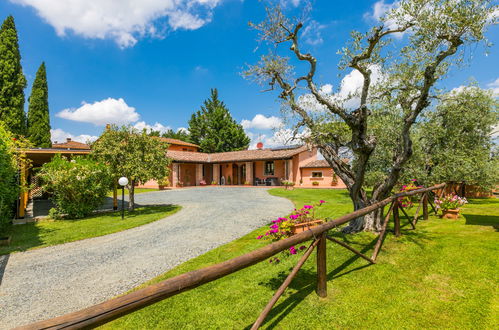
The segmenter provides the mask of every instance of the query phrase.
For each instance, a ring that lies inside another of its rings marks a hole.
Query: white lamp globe
[[[129,182],[127,178],[126,177],[122,177],[120,178],[119,178],[118,182],[120,186],[126,186],[128,183]]]

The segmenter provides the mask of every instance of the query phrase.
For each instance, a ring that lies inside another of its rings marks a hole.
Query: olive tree
[[[279,6],[267,8],[267,18],[259,24],[250,23],[259,33],[259,38],[269,46],[268,54],[263,55],[258,63],[247,68],[243,75],[261,84],[268,84],[271,90],[277,89],[284,106],[297,118],[296,129],[305,128],[310,132],[308,140],[319,148],[324,157],[348,188],[355,211],[389,196],[400,177],[401,172],[413,153],[411,131],[420,116],[431,104],[438,91],[435,84],[444,77],[453,66],[463,64],[463,48],[482,42],[488,46],[485,37],[486,27],[498,21],[493,12],[497,7],[489,0],[402,0],[384,15],[380,23],[364,33],[353,31],[348,45],[341,49],[342,59],[339,64],[340,71],[349,70],[361,76],[362,87],[346,95],[333,95],[326,93],[317,82],[317,58],[302,49],[301,41],[304,24],[299,18],[287,18]],[[391,162],[383,180],[378,180],[372,187],[372,193],[368,194],[365,189],[365,181],[372,154],[379,146],[375,130],[371,129],[377,114],[389,111],[395,125],[390,124],[397,133],[397,139],[390,141]],[[381,211],[353,220],[344,231],[349,232],[364,230],[379,230],[381,226]],[[353,161],[349,165],[342,160],[341,151],[346,148],[353,154]],[[393,36],[402,32],[405,36],[405,40],[393,43]],[[283,53],[282,45],[289,45],[288,58]],[[302,100],[312,100],[313,106]],[[318,105],[323,111],[316,111]]]
[[[149,180],[161,180],[168,176],[170,160],[167,158],[166,153],[169,145],[158,138],[149,136],[145,130],[141,131],[129,126],[118,127],[116,126],[110,126],[91,146],[94,157],[108,166],[113,176],[115,185],[120,176],[126,176],[129,180],[129,209],[134,210],[134,188],[136,184],[145,182]]]
[[[497,108],[499,102],[494,98],[491,91],[484,90],[472,85],[467,87],[462,87],[441,96],[441,102],[418,123],[414,135],[414,155],[408,163],[404,176],[417,176],[418,181],[427,184],[446,181],[463,182],[489,189],[495,186],[499,181],[499,160],[494,153],[493,129],[498,125],[499,114]]]

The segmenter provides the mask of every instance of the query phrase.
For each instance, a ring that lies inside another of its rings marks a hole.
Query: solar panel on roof
[[[286,150],[295,149],[301,147],[301,145],[292,145],[288,146],[281,146],[273,148],[269,149],[273,151]]]

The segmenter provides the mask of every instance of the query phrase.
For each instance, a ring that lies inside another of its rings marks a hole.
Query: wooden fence
[[[266,306],[251,329],[256,329],[260,327],[268,314],[312,252],[317,248],[317,294],[321,297],[326,297],[327,293],[326,242],[330,241],[343,246],[367,261],[374,264],[379,253],[385,237],[388,223],[392,214],[394,221],[394,231],[396,236],[400,236],[400,211],[415,230],[421,207],[423,219],[428,219],[428,208],[430,204],[436,214],[436,210],[431,202],[433,191],[444,188],[445,184],[440,184],[434,186],[396,194],[384,200],[335,219],[283,240],[278,241],[248,253],[215,265],[182,274],[133,292],[81,310],[58,317],[24,326],[18,329],[70,329],[91,328],[98,326],[162,300],[228,275],[263,261],[295,245],[311,240],[312,242],[291,272]],[[386,214],[371,257],[365,255],[345,243],[327,235],[328,230],[332,229],[356,218],[367,214],[391,204]],[[401,197],[422,195],[414,217],[409,217],[400,202]]]

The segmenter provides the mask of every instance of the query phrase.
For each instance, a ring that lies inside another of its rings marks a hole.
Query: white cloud
[[[302,33],[302,37],[305,42],[306,43],[315,46],[315,45],[319,45],[323,43],[323,39],[322,37],[321,30],[325,28],[327,26],[321,24],[314,20],[312,20],[305,26]]]
[[[90,123],[97,125],[101,125],[111,124],[122,125],[136,122],[140,117],[133,107],[128,106],[122,98],[116,99],[112,98],[108,98],[101,101],[97,101],[93,103],[88,103],[82,102],[82,106],[76,109],[73,108],[69,109],[65,109],[55,115],[58,117],[74,121]]]
[[[67,138],[69,138],[73,140],[78,142],[87,143],[95,141],[98,137],[97,136],[85,135],[86,134],[78,135],[76,136],[63,130],[59,128],[55,129],[50,129],[51,135],[51,141],[55,143],[56,142],[61,143],[66,142]]]
[[[252,129],[269,130],[281,127],[283,123],[281,119],[277,117],[273,116],[267,117],[266,116],[261,114],[257,114],[253,119],[249,120],[245,119],[241,121],[241,124],[245,130]]]
[[[398,27],[398,25],[396,21],[392,19],[385,17],[390,11],[395,10],[399,7],[400,3],[399,1],[395,1],[391,3],[387,3],[383,0],[379,0],[374,4],[372,8],[372,12],[368,12],[364,14],[364,19],[368,21],[383,22],[384,26],[389,29],[394,29]],[[394,34],[393,35],[397,38],[402,38],[405,32],[399,32]]]
[[[488,87],[493,91],[493,95],[497,97],[499,97],[499,78],[497,78],[494,82],[487,84],[487,88]]]
[[[330,84],[326,84],[321,87],[319,91],[323,96],[331,102],[348,109],[356,109],[360,104],[360,96],[364,80],[363,75],[357,70],[353,70],[341,80],[339,91],[337,93],[333,93],[333,86]],[[315,97],[311,94],[303,94],[298,99],[298,103],[306,110],[314,112],[321,112],[326,110],[326,107],[318,103]],[[371,86],[381,83],[384,77],[380,67],[375,65],[370,67],[371,72]]]
[[[141,131],[144,129],[148,132],[155,131],[159,131],[161,135],[162,132],[163,133],[167,132],[167,131],[172,128],[168,126],[165,126],[157,122],[155,124],[151,125],[148,124],[143,121],[141,121],[134,124],[134,128],[135,128]]]
[[[176,30],[180,29],[193,30],[201,27],[211,21],[213,10],[222,0],[88,0],[9,0],[14,3],[35,8],[38,15],[48,23],[53,26],[59,36],[65,36],[69,30],[77,35],[87,38],[100,39],[112,39],[122,48],[134,46],[141,37],[163,37],[166,29]]]
[[[247,132],[248,136],[251,140],[249,149],[256,149],[257,142],[262,142],[265,148],[270,148],[284,146],[292,145],[303,144],[302,139],[308,135],[310,131],[305,130],[294,135],[293,130],[286,128],[282,128],[275,131],[272,135],[262,134],[256,134],[251,132]]]
[[[296,8],[297,7],[300,5],[301,0],[280,0],[280,2],[281,6],[286,7],[291,6]]]
[[[321,85],[320,91],[321,93],[326,94],[331,94],[333,90],[333,85],[331,84],[326,84],[322,86]]]

